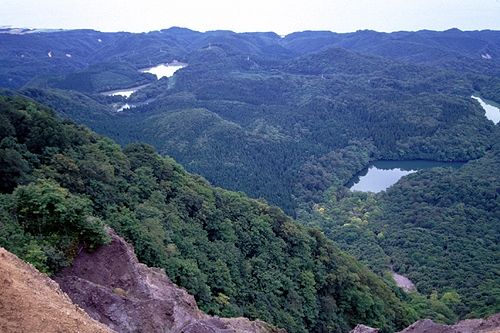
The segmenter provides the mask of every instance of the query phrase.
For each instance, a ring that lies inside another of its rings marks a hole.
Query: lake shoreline
[[[135,92],[150,85],[152,83],[148,83],[137,86],[135,84],[134,86],[126,87],[118,89],[102,91],[98,93],[100,94],[108,96],[122,96],[126,98],[128,98],[123,95],[117,93],[128,91],[126,92],[131,91]]]
[[[470,96],[472,97],[471,98],[477,101],[483,109],[484,111],[484,115],[487,119],[491,121],[496,125],[500,122],[500,105],[494,101],[489,100],[482,97],[478,94],[474,94]]]
[[[348,187],[352,191],[379,193],[386,190],[397,182],[403,177],[421,170],[439,167],[450,168],[448,167],[458,168],[470,161],[439,161],[423,159],[416,159],[412,160],[373,160],[365,167],[354,175],[344,186]]]

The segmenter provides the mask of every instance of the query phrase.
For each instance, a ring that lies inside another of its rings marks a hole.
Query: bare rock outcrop
[[[93,319],[78,306],[73,303],[54,281],[17,257],[4,249],[0,247],[0,332],[4,333],[35,332],[42,333],[65,332],[96,333],[102,333],[113,332],[109,328]]]
[[[359,324],[349,333],[378,333],[379,331],[379,329],[373,328],[365,325]]]
[[[262,332],[285,332],[260,321],[251,321],[245,318],[225,318],[211,317],[205,314],[198,308],[194,297],[170,281],[163,270],[148,267],[138,262],[132,247],[111,230],[112,242],[108,245],[102,247],[91,253],[83,251],[75,258],[72,266],[64,270],[55,278],[64,291],[92,317],[119,332],[170,332],[174,333],[235,332],[253,333]]]
[[[461,321],[454,325],[446,325],[434,323],[432,320],[428,319],[419,320],[399,333],[500,333],[500,313],[499,313],[484,319],[470,319]],[[358,325],[349,333],[376,333],[380,330],[363,325]]]
[[[454,325],[447,325],[437,324],[428,319],[418,321],[399,333],[500,333],[500,313],[484,319],[470,319],[461,321]]]

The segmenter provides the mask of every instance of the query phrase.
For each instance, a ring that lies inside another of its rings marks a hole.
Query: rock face
[[[349,333],[378,333],[379,331],[378,329],[372,328],[368,326],[360,324],[359,324]]]
[[[401,288],[406,292],[409,292],[416,291],[416,288],[413,282],[405,276],[402,275],[394,272],[391,272],[392,276],[397,286]]]
[[[454,325],[447,325],[437,324],[428,319],[420,320],[398,333],[500,333],[500,312],[486,319],[474,319],[461,321]],[[363,325],[359,325],[354,329],[349,333],[376,333],[380,330]]]
[[[192,333],[215,332],[285,332],[260,321],[253,321],[243,318],[235,318],[227,319],[208,316],[198,309],[194,297],[171,282],[162,270],[148,267],[139,263],[131,246],[111,231],[112,242],[91,253],[83,251],[75,258],[72,267],[65,269],[56,277],[56,281],[75,303],[79,304],[90,316],[118,332],[177,332]]]
[[[418,321],[399,333],[500,333],[500,313],[492,316],[486,319],[474,319],[461,321],[454,325],[443,325],[434,323],[432,320],[427,319]]]
[[[101,333],[112,332],[112,330],[91,318],[79,307],[73,303],[54,281],[21,260],[11,253],[0,247],[0,332],[4,333],[35,332],[45,333],[62,332]]]

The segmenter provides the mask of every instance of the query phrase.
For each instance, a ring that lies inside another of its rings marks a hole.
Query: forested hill
[[[349,145],[366,145],[371,158],[401,159],[468,160],[482,156],[490,144],[489,137],[494,126],[483,117],[483,110],[469,97],[474,93],[500,102],[500,80],[496,75],[499,59],[499,33],[494,31],[466,32],[454,30],[444,32],[382,33],[363,31],[347,34],[324,32],[301,32],[282,37],[272,33],[235,33],[228,31],[196,32],[185,29],[172,28],[143,34],[119,33],[103,33],[87,30],[64,31],[48,33],[0,34],[0,62],[5,65],[0,70],[0,86],[22,88],[22,93],[54,108],[58,113],[85,124],[123,144],[139,141],[151,144],[162,154],[172,156],[188,170],[202,175],[217,186],[244,192],[255,198],[261,197],[293,214],[302,203],[295,189],[304,187],[298,175],[308,161],[333,154]],[[141,68],[171,61],[175,59],[189,64],[171,78],[158,80],[151,74],[138,72]],[[128,98],[102,96],[99,91],[149,84]],[[135,108],[116,113],[117,105],[132,104]]]
[[[162,156],[171,156],[189,171],[202,175],[212,184],[267,200],[303,222],[322,227],[327,236],[383,276],[391,269],[411,277],[427,298],[416,295],[407,296],[416,312],[442,321],[499,311],[498,282],[498,147],[500,127],[486,118],[484,110],[471,94],[500,104],[500,31],[459,31],[461,30],[382,33],[366,31],[344,34],[308,31],[282,36],[270,33],[199,32],[178,28],[140,34],[99,32],[87,30],[12,34],[6,29],[0,36],[0,86],[19,89],[4,94],[21,94],[51,107],[62,117],[70,118],[116,140],[121,146],[136,142],[150,143]],[[134,242],[142,259],[154,264],[169,259],[170,272],[213,313],[243,314],[275,323],[292,322],[292,331],[315,328],[316,323],[330,322],[330,317],[322,317],[327,303],[342,313],[346,307],[328,297],[309,298],[316,307],[305,306],[306,295],[284,292],[289,284],[300,290],[297,278],[271,280],[273,293],[257,283],[290,266],[295,274],[295,260],[314,261],[309,271],[314,274],[317,292],[323,276],[314,248],[325,239],[310,230],[297,227],[309,254],[302,258],[287,239],[263,246],[260,240],[252,243],[255,248],[265,248],[266,255],[247,264],[246,257],[228,258],[211,257],[178,245],[188,242],[216,253],[232,253],[222,246],[215,250],[190,229],[177,229],[181,220],[194,218],[206,232],[209,244],[226,239],[247,239],[245,235],[267,231],[258,222],[255,228],[241,229],[247,219],[223,209],[231,203],[231,211],[252,212],[252,219],[271,221],[290,221],[278,210],[234,194],[210,188],[202,181],[187,175],[170,161],[167,174],[183,178],[180,198],[160,171],[165,161],[140,144],[121,150],[110,142],[96,139],[99,144],[58,153],[30,150],[9,141],[8,156],[24,156],[13,170],[29,170],[30,162],[51,166],[25,172],[27,178],[49,174],[72,192],[94,196],[93,210]],[[398,160],[471,161],[459,171],[433,170],[409,176],[383,195],[352,193],[345,187],[351,177],[377,159]],[[177,60],[188,64],[171,77],[158,79],[140,69]],[[217,267],[217,275],[233,274],[235,262],[245,262],[227,285],[218,288],[209,267]],[[170,230],[182,230],[184,239],[175,241],[173,232],[159,238],[153,236],[164,232],[157,222],[167,216]],[[140,86],[129,98],[104,95],[103,91]],[[288,260],[269,259],[267,255],[282,245],[294,255]],[[114,216],[126,216],[132,227],[144,220],[142,231],[115,223]],[[158,190],[174,202],[174,213],[155,197]],[[210,228],[225,228],[228,221],[242,223],[220,236]],[[139,168],[134,156],[146,154],[150,169]],[[158,242],[166,244],[167,258],[154,251]],[[337,315],[333,325],[348,326],[343,315]],[[256,275],[249,267],[260,267],[271,274]],[[91,182],[82,172],[92,173],[99,170]],[[225,265],[207,265],[220,259]]]
[[[302,216],[302,221],[319,227],[343,249],[349,252],[381,274],[385,274],[392,270],[409,277],[415,284],[418,291],[435,299],[440,299],[449,305],[459,317],[476,317],[497,313],[500,309],[499,241],[500,229],[500,177],[498,170],[500,163],[500,140],[497,136],[495,145],[481,158],[470,162],[458,169],[440,168],[422,171],[405,177],[386,191],[377,194],[347,191],[343,188],[330,188],[309,216]]]
[[[402,295],[356,261],[342,252],[318,230],[299,226],[279,209],[236,193],[212,187],[200,177],[188,174],[170,158],[160,157],[150,146],[135,144],[122,149],[110,140],[99,136],[85,128],[56,118],[52,112],[29,101],[14,97],[0,97],[0,185],[0,245],[35,265],[40,270],[52,273],[70,264],[80,245],[94,248],[109,241],[103,228],[106,223],[133,244],[140,260],[149,265],[164,268],[172,280],[194,294],[202,308],[209,313],[227,316],[245,316],[264,320],[293,332],[347,331],[359,322],[380,327],[387,333],[414,321],[417,314],[404,300]]]
[[[424,64],[437,67],[493,75],[498,74],[500,69],[500,33],[496,31],[462,31],[455,29],[442,32],[428,31],[383,33],[367,30],[350,33],[338,33],[323,31],[309,31],[293,33],[282,37],[274,33],[236,33],[229,31],[211,31],[203,33],[181,28],[172,28],[163,30],[137,34],[124,32],[114,33],[106,33],[90,30],[77,30],[45,32],[0,29],[0,61],[3,65],[0,71],[0,85],[17,89],[36,76],[43,74],[65,74],[83,70],[93,65],[102,64],[113,66],[117,63],[126,64],[139,68],[177,59],[190,63],[213,61],[218,59],[222,55],[250,57],[260,65],[271,66],[284,60],[334,47],[411,63]],[[209,48],[219,49],[219,54],[209,57],[201,50]]]

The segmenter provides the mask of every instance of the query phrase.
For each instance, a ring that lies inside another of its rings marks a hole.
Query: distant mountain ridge
[[[129,63],[138,68],[178,59],[193,64],[196,60],[194,51],[211,46],[221,48],[229,55],[240,55],[254,57],[260,61],[271,64],[275,61],[321,51],[327,48],[338,47],[366,54],[381,56],[391,59],[457,70],[462,66],[467,66],[471,72],[498,74],[500,66],[500,32],[487,30],[479,31],[462,31],[454,29],[441,32],[429,31],[381,33],[367,30],[350,33],[343,33],[306,31],[293,33],[282,38],[274,33],[236,33],[229,31],[211,31],[203,33],[181,28],[172,28],[148,33],[129,33],[125,32],[105,33],[92,30],[69,30],[20,34],[0,33],[0,62],[3,66],[0,72],[0,85],[5,87],[19,88],[36,76],[42,74],[65,74],[97,64],[117,61]]]

